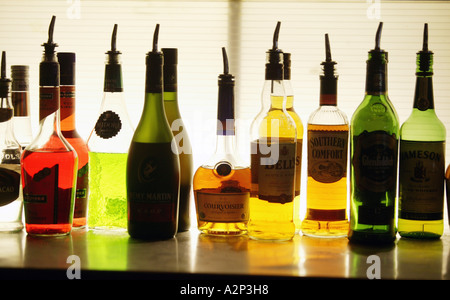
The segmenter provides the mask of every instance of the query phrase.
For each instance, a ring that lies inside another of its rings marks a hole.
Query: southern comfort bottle
[[[388,96],[387,83],[387,76],[388,53],[380,48],[380,43],[382,24],[380,22],[376,35],[375,48],[369,52],[367,63],[366,86],[365,97],[352,116],[350,131],[351,135],[350,141],[351,145],[351,164],[350,218],[349,241],[354,242],[382,244],[395,242],[396,234],[395,214],[397,190],[397,186],[399,123],[397,114]]]
[[[228,61],[225,49],[223,47],[224,73],[219,76],[218,85],[218,98],[216,151],[210,159],[197,169],[194,178],[194,191],[197,214],[198,228],[203,234],[218,235],[241,235],[246,233],[249,214],[250,180],[250,168],[241,162],[236,147],[235,114],[234,89],[235,80],[228,70]]]
[[[399,196],[398,229],[399,233],[402,237],[419,238],[439,238],[443,233],[445,154],[446,129],[435,113],[432,81],[433,71],[433,53],[428,48],[428,25],[424,24],[423,47],[417,54],[416,82],[413,109],[411,114],[401,127],[400,132]]]
[[[265,80],[262,93],[262,107],[260,113],[256,116],[251,125],[251,181],[250,218],[248,226],[248,235],[253,239],[276,240],[291,240],[296,232],[293,219],[295,188],[295,174],[297,147],[297,135],[295,123],[286,110],[286,95],[283,80],[283,53],[278,47],[278,38],[280,27],[279,21],[274,33],[273,46],[267,53],[267,58],[265,72]]]
[[[39,121],[40,127],[37,137],[25,149],[22,155],[23,190],[25,218],[25,227],[28,234],[35,235],[68,235],[72,228],[73,213],[78,165],[78,158],[76,152],[63,136],[60,129],[60,67],[54,50],[57,45],[53,41],[53,32],[55,21],[54,15],[50,25],[48,42],[43,45],[45,49],[42,62],[40,63],[39,80],[40,84],[39,95]]]
[[[347,167],[348,145],[349,126],[346,114],[337,107],[337,86],[338,76],[335,72],[335,66],[336,62],[332,60],[328,33],[325,37],[326,45],[326,60],[322,62],[323,73],[320,77],[320,107],[310,115],[307,126],[308,173],[307,184],[307,211],[306,216],[302,223],[302,234],[313,236],[336,237],[346,236],[348,232],[347,205]]]

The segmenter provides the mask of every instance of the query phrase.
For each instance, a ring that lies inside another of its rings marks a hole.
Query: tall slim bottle
[[[397,113],[388,97],[387,88],[387,73],[388,53],[380,48],[382,22],[377,29],[375,49],[370,51],[367,62],[366,91],[364,99],[353,114],[350,127],[351,137],[350,141],[351,145],[351,172],[350,219],[349,240],[353,242],[370,243],[392,243],[396,237],[395,211],[396,205],[399,123]]]
[[[180,188],[179,205],[178,232],[189,230],[191,224],[190,219],[190,210],[192,186],[193,174],[193,160],[192,149],[188,133],[181,116],[178,103],[178,75],[177,71],[178,59],[178,49],[174,48],[162,48],[161,50],[164,56],[163,78],[164,88],[164,105],[165,113],[175,139],[177,146],[180,163]]]
[[[336,62],[332,60],[328,33],[325,37],[326,44],[326,60],[322,62],[323,73],[320,77],[320,107],[310,115],[307,126],[308,173],[307,184],[307,212],[302,224],[302,231],[304,235],[330,237],[342,237],[347,235],[348,231],[347,206],[347,166],[349,126],[346,114],[337,107],[337,88],[338,76],[335,71]]]
[[[126,168],[128,150],[134,130],[128,114],[124,98],[122,78],[121,52],[116,50],[117,25],[115,23],[111,40],[111,50],[106,53],[105,74],[104,80],[103,97],[97,121],[87,141],[89,152],[89,178],[90,192],[88,204],[88,227],[95,229],[118,230],[126,230],[127,224]]]
[[[73,228],[82,228],[86,226],[87,218],[87,204],[89,192],[89,157],[87,144],[79,134],[76,128],[76,85],[75,87],[76,70],[75,66],[76,62],[76,54],[69,52],[59,52],[57,55],[60,66],[60,108],[61,130],[63,135],[77,153],[78,159],[77,183],[73,222]]]
[[[163,53],[158,51],[157,44],[159,29],[159,23],[155,29],[153,41],[153,50],[147,53],[146,60],[145,101],[142,115],[132,139],[128,154],[127,169],[126,175],[128,204],[128,232],[131,237],[141,239],[165,239],[174,237],[177,232],[180,177],[180,168],[177,150],[171,129],[169,125],[164,111],[163,88],[163,70],[164,58]]]
[[[438,118],[435,111],[434,104],[432,79],[433,73],[433,52],[428,49],[428,24],[424,24],[423,49],[417,53],[416,86],[412,113],[401,127],[400,132],[399,194],[398,231],[402,237],[421,238],[439,238],[443,233],[445,158],[445,151],[446,129],[444,125]]]
[[[72,228],[73,215],[78,165],[78,157],[76,152],[63,136],[60,129],[60,67],[54,50],[57,45],[53,41],[53,32],[55,21],[54,15],[50,24],[48,42],[43,45],[45,49],[39,72],[39,100],[39,131],[35,139],[25,149],[22,155],[23,194],[24,199],[25,225],[27,233],[31,235],[68,235]]]
[[[229,73],[228,66],[228,60],[225,48],[222,48],[224,64],[224,73],[219,75],[218,86],[218,98],[216,150],[212,157],[199,167],[194,176],[194,193],[197,212],[197,222],[199,230],[204,234],[215,235],[241,235],[247,233],[247,224],[249,216],[250,178],[250,168],[241,161],[236,148],[235,109],[234,87],[235,85],[234,76]]]
[[[23,209],[23,202],[21,180],[20,160],[21,152],[21,147],[14,135],[13,112],[13,107],[11,102],[10,93],[11,80],[6,75],[6,52],[2,51],[0,83],[0,232],[15,232],[23,229],[22,215]]]
[[[30,96],[29,93],[29,66],[25,65],[11,65],[11,97],[14,110],[14,116],[13,120],[14,126],[14,130],[17,140],[23,149],[31,143],[33,136],[31,126],[29,100]]]
[[[291,54],[284,52],[283,55],[283,64],[284,72],[283,83],[285,88],[286,98],[286,111],[291,117],[295,123],[297,131],[297,148],[296,152],[295,181],[294,213],[294,222],[296,233],[300,232],[301,228],[300,205],[301,181],[302,157],[303,139],[304,129],[302,121],[300,117],[296,112],[294,108],[294,93],[291,82]]]
[[[283,53],[278,47],[278,37],[280,26],[279,21],[274,33],[273,48],[268,51],[265,72],[265,80],[262,93],[262,107],[260,112],[255,118],[251,125],[251,178],[250,217],[248,225],[248,235],[253,239],[276,240],[291,240],[296,232],[293,219],[293,213],[295,190],[295,181],[296,149],[297,135],[295,123],[286,110],[286,96],[283,81]]]

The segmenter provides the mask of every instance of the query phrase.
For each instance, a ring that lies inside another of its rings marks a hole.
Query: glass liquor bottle
[[[88,227],[93,229],[126,231],[127,223],[126,169],[128,151],[134,130],[127,111],[124,99],[122,77],[121,52],[116,50],[117,25],[115,23],[111,40],[111,50],[106,53],[105,74],[104,80],[103,97],[97,121],[87,141],[89,152],[89,178],[90,192],[88,204]]]
[[[286,96],[283,81],[283,53],[278,47],[278,37],[280,26],[279,21],[274,33],[273,48],[268,51],[265,69],[265,80],[262,93],[262,108],[251,124],[251,177],[250,218],[248,224],[248,234],[252,239],[275,240],[291,240],[295,234],[295,228],[293,220],[293,215],[295,184],[296,144],[297,136],[295,123],[286,110]]]
[[[20,165],[21,147],[14,135],[13,116],[13,108],[10,96],[10,90],[11,80],[6,77],[6,52],[2,51],[0,83],[0,232],[13,232],[23,230],[22,214],[23,208],[23,200],[21,187],[21,172]]]
[[[76,87],[75,78],[76,70],[75,66],[76,62],[76,54],[71,52],[59,52],[57,55],[60,66],[60,117],[61,131],[66,140],[70,143],[77,153],[78,159],[77,184],[74,210],[73,223],[73,228],[85,228],[87,220],[87,204],[89,192],[89,157],[87,144],[76,129]]]
[[[25,227],[28,234],[35,235],[64,235],[69,234],[72,228],[74,202],[76,186],[76,176],[78,164],[77,154],[71,145],[66,141],[61,132],[60,127],[60,67],[54,49],[57,45],[53,41],[53,32],[55,20],[54,15],[50,24],[48,42],[43,45],[45,49],[42,62],[40,63],[39,80],[40,84],[39,95],[39,123],[40,127],[37,136],[25,149],[22,156],[23,194],[24,199]]]
[[[218,78],[218,113],[216,147],[215,152],[211,158],[197,169],[194,176],[194,193],[197,212],[198,228],[202,233],[212,235],[241,235],[247,233],[247,224],[249,216],[250,178],[250,168],[240,160],[236,147],[235,114],[234,88],[235,84],[234,77],[229,73],[227,56],[225,48],[223,48],[224,72]]]
[[[177,74],[178,54],[178,49],[174,48],[161,48],[164,56],[163,76],[164,92],[164,106],[166,117],[170,125],[177,145],[180,164],[180,188],[179,205],[178,228],[178,232],[189,230],[191,225],[190,220],[190,210],[192,186],[193,174],[193,158],[191,145],[187,130],[181,117],[178,102],[178,78]]]
[[[401,237],[422,238],[439,238],[443,233],[445,158],[445,151],[446,129],[444,125],[437,117],[434,106],[432,78],[433,74],[433,52],[428,49],[428,24],[424,24],[423,47],[417,54],[416,85],[413,108],[411,115],[402,125],[400,130],[399,185],[398,231]]]
[[[13,65],[11,68],[11,77],[12,81],[11,86],[11,97],[14,110],[14,116],[13,120],[14,126],[14,132],[17,139],[23,150],[26,146],[30,144],[33,138],[32,133],[30,116],[29,97],[29,66],[25,65]]]
[[[369,52],[367,64],[365,97],[352,116],[350,128],[351,159],[350,164],[351,177],[350,182],[351,186],[350,193],[350,219],[349,238],[350,242],[371,243],[392,243],[396,237],[395,210],[396,205],[399,123],[397,114],[388,96],[387,89],[387,73],[388,53],[380,48],[380,43],[382,24],[380,23],[377,31],[375,48]]]
[[[153,50],[147,53],[146,61],[145,102],[141,117],[132,139],[128,154],[126,182],[127,187],[128,215],[128,232],[131,237],[142,239],[164,239],[174,237],[177,232],[180,178],[180,168],[177,150],[171,129],[169,125],[164,111],[163,88],[163,70],[164,58],[163,53],[158,51],[157,44],[159,29],[159,23],[155,29],[153,41]]]
[[[326,53],[326,60],[322,63],[323,73],[320,77],[320,107],[310,115],[307,126],[308,171],[307,184],[307,212],[302,224],[302,230],[303,234],[311,236],[336,237],[347,236],[348,230],[347,207],[347,167],[348,145],[349,126],[346,114],[337,107],[337,88],[338,76],[335,71],[336,62],[332,60],[328,33],[325,37]]]
[[[294,109],[294,93],[291,82],[291,54],[284,52],[283,55],[283,62],[284,72],[283,83],[285,88],[286,98],[286,111],[291,117],[295,123],[297,131],[297,145],[295,167],[295,186],[294,209],[294,222],[296,233],[300,232],[301,228],[300,207],[301,178],[302,153],[303,139],[304,129],[303,124],[301,119]]]

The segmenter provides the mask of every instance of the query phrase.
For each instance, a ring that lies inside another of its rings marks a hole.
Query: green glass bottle
[[[190,211],[191,195],[193,175],[193,157],[191,144],[186,127],[181,117],[178,102],[178,84],[177,79],[178,49],[174,48],[161,48],[164,56],[163,78],[164,88],[164,105],[166,116],[177,144],[180,163],[180,190],[179,205],[178,232],[188,231],[191,225],[190,220]]]
[[[180,177],[179,172],[180,168],[177,147],[174,140],[173,135],[165,114],[163,95],[163,66],[164,62],[163,53],[157,50],[157,41],[159,29],[159,23],[154,31],[153,50],[147,54],[146,61],[145,102],[142,115],[131,142],[128,154],[126,178],[128,211],[128,233],[132,238],[145,239],[164,239],[174,237],[177,231]]]
[[[387,73],[388,53],[380,48],[380,43],[382,24],[380,23],[377,31],[375,48],[369,52],[367,63],[366,84],[365,97],[352,116],[350,128],[351,134],[351,157],[350,165],[351,177],[350,182],[351,186],[350,199],[350,226],[348,238],[351,242],[374,243],[392,243],[396,237],[395,211],[396,197],[399,124],[397,113],[388,97],[387,88]]]
[[[432,80],[433,72],[433,52],[428,50],[428,24],[424,25],[423,49],[417,53],[416,84],[413,109],[411,114],[401,127],[400,132],[399,181],[399,209],[398,230],[401,237],[424,238],[439,238],[443,233],[444,187],[445,165],[445,151],[446,129],[444,125],[438,118],[435,112],[434,105]]]

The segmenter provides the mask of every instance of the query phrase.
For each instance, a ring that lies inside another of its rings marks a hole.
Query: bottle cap
[[[72,52],[58,52],[57,55],[60,66],[60,84],[63,85],[75,85],[75,72],[76,54]]]
[[[49,26],[48,35],[48,41],[42,45],[44,48],[44,55],[43,60],[40,64],[39,78],[39,82],[40,86],[59,86],[60,82],[60,73],[59,64],[55,56],[55,49],[58,45],[53,42],[53,34],[56,16],[52,16],[51,22]]]
[[[278,39],[281,23],[282,22],[277,22],[276,28],[274,32],[272,49],[269,49],[266,53],[265,77],[266,80],[283,80],[284,75],[283,72],[283,54],[282,50],[278,48]]]
[[[118,26],[116,23],[114,26],[111,38],[111,50],[106,52],[107,58],[105,69],[104,92],[123,92],[122,80],[122,76],[120,60],[120,56],[121,52],[116,49],[117,30]]]
[[[159,28],[159,24],[157,24],[154,32],[153,41],[153,46],[152,51],[148,52],[146,58],[146,93],[163,93],[163,74],[164,56],[162,52],[158,51],[158,42]]]
[[[321,85],[320,93],[323,95],[326,94],[336,94],[337,90],[337,82],[338,76],[335,72],[335,68],[336,62],[332,60],[330,43],[328,34],[325,34],[325,53],[326,59],[320,64],[322,65],[323,73],[320,77]]]
[[[375,44],[375,48],[369,51],[369,56],[367,61],[366,82],[366,92],[387,92],[387,74],[388,53],[380,48],[381,33],[383,24],[384,23],[380,22],[376,33]]]
[[[177,92],[177,72],[178,56],[178,52],[177,48],[162,48],[161,50],[163,54],[164,58],[163,75],[164,91],[169,92]]]
[[[1,67],[0,84],[0,98],[7,98],[10,90],[11,81],[10,79],[6,77],[6,52],[4,51],[2,51]]]
[[[433,74],[433,52],[428,49],[428,25],[426,22],[424,25],[423,41],[423,45],[422,50],[417,53],[417,64],[416,75],[421,76],[432,76]]]
[[[285,51],[283,54],[283,60],[284,76],[284,80],[290,80],[291,78],[291,53],[287,53]]]
[[[234,118],[235,120],[234,93],[234,87],[235,83],[233,75],[229,73],[229,68],[228,59],[225,47],[222,48],[223,64],[223,73],[219,75],[218,84],[219,88],[218,95],[218,106],[217,117],[218,121],[217,128],[217,135],[234,135],[235,133]]]
[[[12,91],[28,91],[29,89],[28,78],[29,80],[29,66],[27,65],[12,65],[11,68],[12,87]]]

